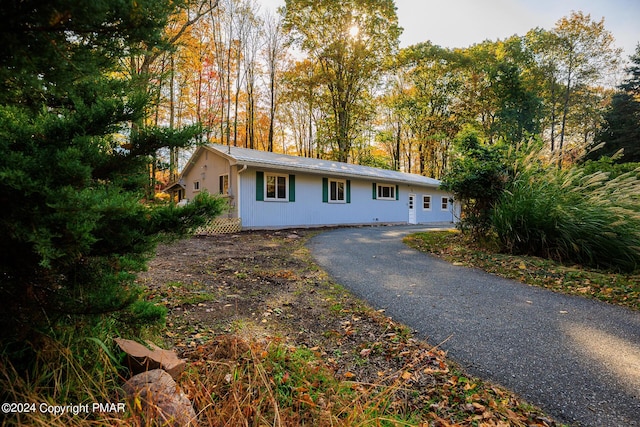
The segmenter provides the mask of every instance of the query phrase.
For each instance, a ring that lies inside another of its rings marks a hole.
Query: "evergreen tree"
[[[618,87],[619,91],[613,96],[610,108],[605,115],[601,131],[597,134],[593,144],[585,157],[586,160],[596,160],[604,156],[613,157],[618,151],[623,150],[622,156],[614,160],[619,163],[640,162],[640,44],[638,44],[634,55],[630,56],[631,64],[626,70],[630,76]]]
[[[15,342],[42,327],[50,328],[62,321],[82,321],[102,313],[118,313],[139,318],[161,315],[138,301],[140,291],[134,283],[135,273],[143,269],[159,235],[182,235],[204,220],[204,216],[220,213],[222,200],[204,195],[185,208],[156,204],[144,200],[144,186],[149,180],[148,165],[156,149],[190,145],[198,133],[197,127],[175,130],[143,127],[148,88],[127,74],[127,56],[163,46],[162,30],[170,14],[180,4],[171,0],[94,0],[90,2],[61,0],[1,1],[0,12],[5,19],[0,36],[0,203],[3,209],[0,218],[0,312],[1,338]]]

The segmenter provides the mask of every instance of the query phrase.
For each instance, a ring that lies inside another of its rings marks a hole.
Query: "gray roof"
[[[301,157],[218,144],[209,144],[204,146],[216,152],[229,159],[232,164],[236,164],[282,171],[294,171],[343,177],[364,178],[398,183],[404,183],[434,187],[438,187],[442,183],[438,180],[419,175],[359,165],[351,164],[328,160]]]

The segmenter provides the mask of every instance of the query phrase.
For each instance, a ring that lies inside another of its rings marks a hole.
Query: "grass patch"
[[[583,296],[634,309],[640,311],[640,273],[622,274],[575,265],[569,266],[547,259],[529,256],[508,255],[497,253],[490,243],[478,243],[471,240],[468,236],[457,231],[435,231],[433,232],[418,233],[405,237],[405,243],[418,250],[436,255],[452,263],[478,268],[499,276],[520,281],[527,284],[542,287],[566,294]]]
[[[219,294],[213,291],[211,286],[201,282],[194,281],[190,283],[176,282],[169,283],[161,288],[148,293],[146,299],[155,303],[169,308],[184,305],[195,305],[206,302],[212,301],[218,298]]]

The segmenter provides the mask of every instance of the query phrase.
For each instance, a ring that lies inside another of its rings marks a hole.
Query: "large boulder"
[[[162,369],[154,369],[134,376],[125,383],[123,387],[134,411],[143,417],[143,424],[181,427],[190,426],[197,426],[197,417],[192,405],[187,397],[180,389],[172,377]]]
[[[179,359],[175,352],[163,349],[148,341],[146,346],[134,341],[116,337],[114,341],[127,355],[129,369],[135,374],[156,369],[162,369],[169,373],[173,379],[177,379],[180,374],[186,368],[186,361]]]

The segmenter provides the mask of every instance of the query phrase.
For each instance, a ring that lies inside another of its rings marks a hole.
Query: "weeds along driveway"
[[[563,422],[587,426],[640,426],[640,313],[596,301],[560,294],[497,277],[478,270],[453,265],[411,249],[402,243],[402,237],[426,227],[393,226],[336,229],[322,233],[311,239],[308,245],[315,259],[335,280],[378,309],[385,309],[387,314],[414,329],[433,345],[437,344],[470,373],[507,387]]]

